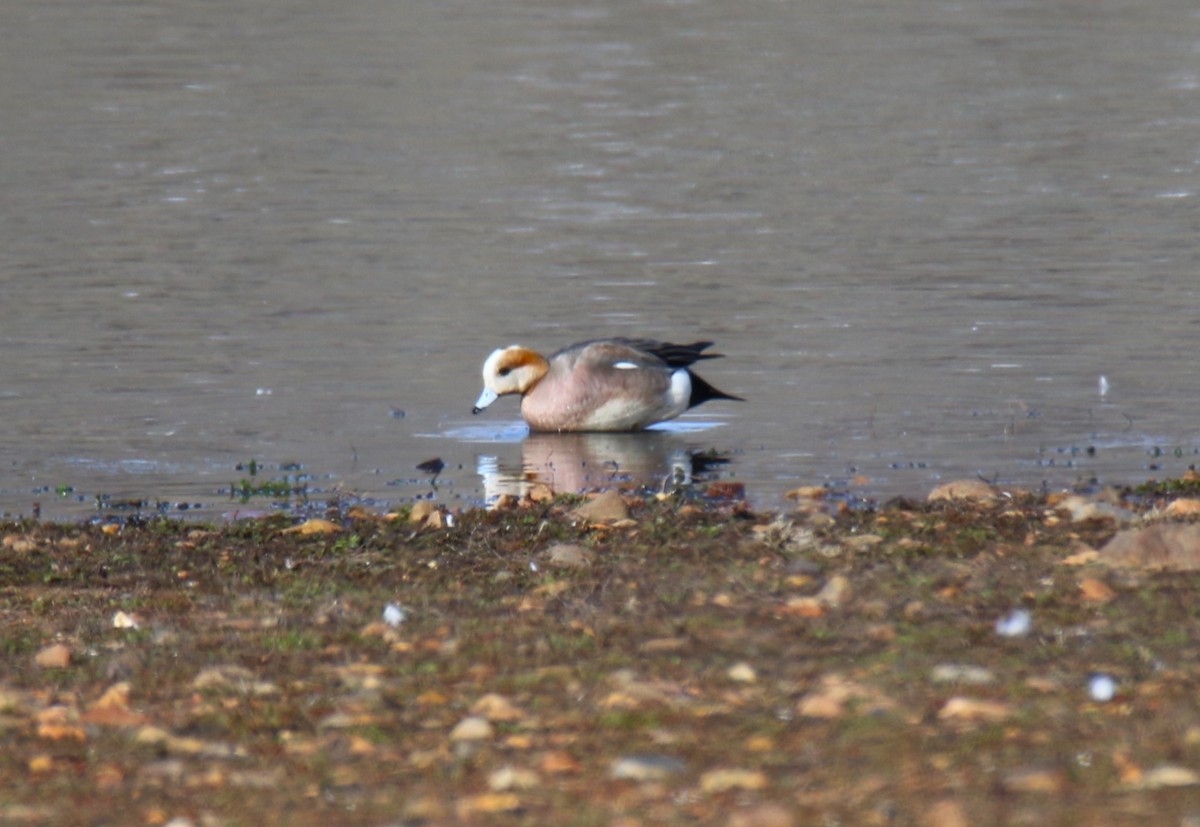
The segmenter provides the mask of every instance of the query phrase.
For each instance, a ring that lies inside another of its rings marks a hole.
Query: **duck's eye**
[[[503,377],[508,376],[512,369],[509,367],[501,367],[498,371],[499,376]]]

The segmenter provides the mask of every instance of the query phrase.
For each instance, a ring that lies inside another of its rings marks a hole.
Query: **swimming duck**
[[[483,367],[484,388],[472,411],[478,415],[501,395],[520,393],[522,416],[533,431],[633,431],[679,416],[683,412],[710,399],[742,399],[718,390],[688,369],[696,361],[720,356],[702,352],[713,343],[704,341],[681,345],[646,339],[612,338],[579,342],[558,351],[547,358],[519,344],[496,350],[486,360]]]

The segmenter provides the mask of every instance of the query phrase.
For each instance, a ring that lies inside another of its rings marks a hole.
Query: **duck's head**
[[[546,373],[549,368],[548,362],[539,354],[527,348],[516,345],[494,351],[483,364],[482,372],[484,388],[472,411],[475,415],[480,413],[500,396],[510,394],[524,394],[536,384]]]

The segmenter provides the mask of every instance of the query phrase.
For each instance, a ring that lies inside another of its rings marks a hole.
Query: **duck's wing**
[[[610,341],[653,355],[672,368],[687,367],[703,359],[720,358],[722,354],[701,352],[714,344],[710,341],[699,341],[688,344],[678,344],[649,339],[627,338],[618,338]]]

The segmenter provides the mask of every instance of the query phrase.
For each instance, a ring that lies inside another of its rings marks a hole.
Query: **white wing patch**
[[[687,409],[691,395],[691,382],[689,373],[685,368],[675,370],[671,377],[670,399],[674,410],[670,416],[677,416]]]
[[[639,368],[639,365],[632,362],[624,361],[620,361],[613,363],[612,367],[621,370],[634,370]]]

